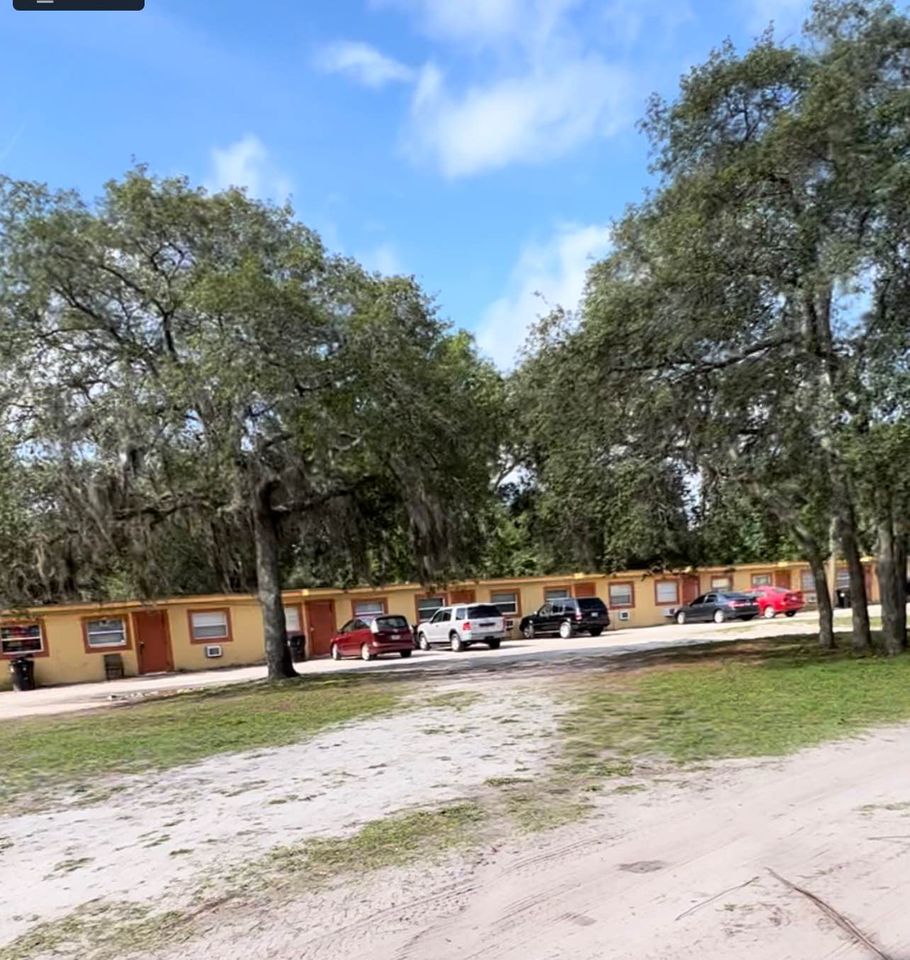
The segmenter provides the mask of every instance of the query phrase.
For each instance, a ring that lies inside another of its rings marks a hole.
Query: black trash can
[[[851,606],[850,592],[848,588],[841,588],[836,590],[836,604],[838,609],[849,609]]]
[[[35,690],[34,660],[23,657],[13,660],[10,664],[10,671],[12,680],[13,690],[21,692]]]
[[[293,661],[298,662],[306,660],[305,635],[301,632],[288,633],[288,643],[291,655]]]

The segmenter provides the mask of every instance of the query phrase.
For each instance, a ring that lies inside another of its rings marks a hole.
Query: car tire
[[[500,649],[501,645],[501,640],[497,639],[498,640],[492,640],[488,641],[488,649],[495,650]]]
[[[369,644],[364,643],[361,648],[361,659],[365,661],[371,661],[374,659],[374,655],[370,649]]]
[[[560,638],[565,639],[571,639],[575,633],[572,623],[564,622],[560,624],[559,633]]]
[[[339,661],[343,658],[338,644],[332,644],[330,652],[332,660]]]
[[[453,652],[457,653],[461,652],[465,649],[465,645],[460,636],[457,632],[453,631],[450,635],[450,647]]]
[[[721,609],[715,611],[713,618],[714,622],[718,624],[723,624],[726,620],[726,616],[725,612]]]
[[[764,614],[763,612],[762,616],[767,619],[774,619],[777,612],[773,606],[769,605],[765,609]]]
[[[685,611],[679,611],[676,615],[676,620],[677,624],[681,625],[685,625],[687,621],[687,616]]]
[[[430,650],[431,646],[425,634],[421,632],[418,637],[418,643],[419,649],[425,652]]]
[[[527,640],[533,640],[535,636],[535,631],[533,623],[529,623],[521,629],[522,636]]]
[[[788,617],[793,617],[796,615],[797,611],[793,610],[789,611],[786,611],[785,614]]]
[[[603,628],[599,627],[590,629],[590,637],[597,637],[601,636],[603,632]]]
[[[406,659],[411,657],[413,650],[403,650],[399,652],[400,658]]]

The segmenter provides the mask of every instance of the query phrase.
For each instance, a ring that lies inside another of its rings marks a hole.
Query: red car
[[[753,588],[751,592],[758,598],[760,616],[770,619],[782,613],[791,618],[805,605],[802,593],[781,587],[768,585]]]
[[[331,655],[334,660],[340,660],[345,657],[359,657],[364,660],[372,660],[380,655],[397,653],[402,658],[410,657],[414,648],[413,633],[410,625],[405,617],[398,615],[382,615],[354,618],[344,625],[331,640]]]

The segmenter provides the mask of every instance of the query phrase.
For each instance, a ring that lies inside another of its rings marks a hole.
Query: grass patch
[[[786,755],[804,747],[842,738],[871,727],[910,719],[910,656],[853,658],[843,653],[825,654],[805,638],[788,638],[774,643],[748,646],[745,650],[719,649],[674,669],[649,669],[632,678],[605,674],[575,687],[577,699],[563,726],[568,771],[579,776],[609,775],[616,766],[628,765],[635,756],[658,755],[683,764],[719,758]]]
[[[383,684],[351,677],[326,681],[302,680],[272,685],[260,684],[188,694],[78,716],[29,718],[0,724],[0,754],[4,759],[0,801],[9,811],[14,801],[27,798],[29,810],[65,787],[94,796],[98,776],[165,769],[219,754],[291,744],[333,725],[382,713],[394,709],[410,689],[405,683]]]
[[[147,954],[157,946],[172,945],[190,938],[193,928],[191,918],[178,912],[151,914],[148,908],[133,904],[95,901],[60,919],[37,925],[16,940],[0,948],[0,960],[29,960],[33,958],[51,956],[76,960],[117,960],[129,954]]]
[[[351,837],[314,839],[275,849],[255,865],[240,868],[228,881],[228,886],[237,889],[241,896],[253,890],[303,882],[309,887],[345,875],[360,875],[387,867],[400,866],[432,859],[449,850],[472,845],[478,840],[486,815],[481,806],[473,801],[464,801],[439,810],[414,811],[390,816],[368,823]]]

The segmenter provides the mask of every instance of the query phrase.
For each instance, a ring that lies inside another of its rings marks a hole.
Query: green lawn
[[[11,802],[27,799],[29,808],[67,787],[86,792],[87,801],[110,787],[97,783],[100,776],[168,768],[218,754],[294,743],[329,726],[392,710],[413,687],[403,682],[381,684],[350,677],[345,679],[292,681],[272,686],[261,684],[172,697],[158,701],[64,717],[32,718],[0,724],[0,802],[8,809]]]
[[[604,673],[573,688],[574,705],[564,723],[566,762],[571,771],[578,773],[622,765],[635,756],[658,755],[681,763],[715,758],[783,755],[811,745],[847,736],[867,728],[910,719],[910,655],[888,658],[871,657],[855,659],[843,653],[821,654],[810,637],[794,637],[768,643],[759,641],[687,655],[683,653],[658,667],[625,677]]]

